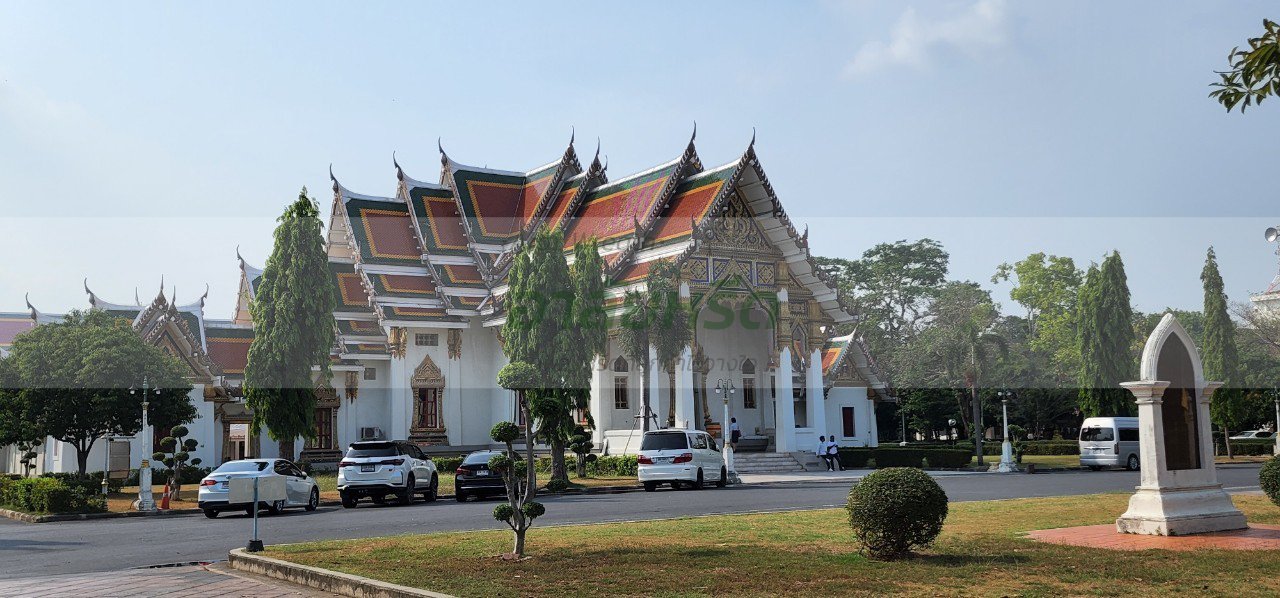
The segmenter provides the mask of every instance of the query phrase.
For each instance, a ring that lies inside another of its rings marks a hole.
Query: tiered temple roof
[[[716,216],[744,216],[756,241],[781,251],[792,281],[813,296],[827,318],[837,323],[853,322],[856,317],[809,253],[807,235],[796,230],[773,191],[754,151],[754,137],[738,160],[706,170],[696,152],[696,129],[683,151],[672,159],[637,174],[610,181],[598,150],[586,170],[581,167],[572,138],[560,158],[528,170],[501,170],[464,165],[454,160],[440,147],[441,166],[438,184],[415,180],[393,159],[398,185],[394,198],[355,194],[333,178],[334,203],[329,231],[329,254],[342,305],[335,315],[344,355],[365,357],[387,351],[385,332],[391,326],[465,326],[466,317],[481,316],[486,326],[498,326],[504,318],[501,303],[509,259],[540,225],[562,228],[566,236],[566,252],[579,240],[594,236],[600,244],[611,289],[605,303],[616,311],[622,291],[641,285],[655,260],[684,261],[714,235],[711,224]],[[772,286],[774,271],[765,268],[751,275]],[[868,377],[884,378],[869,369]],[[862,361],[874,365],[868,354]]]

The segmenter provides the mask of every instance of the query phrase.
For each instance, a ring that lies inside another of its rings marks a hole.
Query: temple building
[[[683,274],[679,293],[693,314],[693,336],[673,371],[651,368],[651,413],[642,413],[642,366],[624,355],[612,330],[607,352],[596,361],[589,412],[596,449],[612,454],[635,451],[644,417],[654,426],[721,430],[725,406],[755,446],[782,453],[812,450],[819,435],[834,435],[842,446],[876,446],[875,403],[891,398],[888,381],[857,334],[836,335],[854,327],[858,317],[809,254],[807,234],[796,230],[768,180],[751,142],[737,159],[719,166],[704,168],[692,138],[675,158],[642,172],[611,180],[598,152],[584,168],[572,141],[557,159],[529,170],[499,170],[459,164],[441,149],[438,182],[416,180],[394,161],[395,191],[384,196],[351,192],[334,177],[327,238],[330,274],[338,296],[331,380],[318,381],[317,439],[299,444],[302,458],[315,462],[334,461],[347,443],[363,439],[409,439],[438,451],[458,452],[490,446],[489,431],[499,421],[519,420],[514,393],[497,387],[496,374],[506,362],[501,334],[506,276],[514,254],[539,227],[561,227],[568,255],[577,241],[595,237],[606,265],[606,309],[616,322],[626,291],[643,287],[650,268],[659,261],[673,261]],[[179,306],[160,295],[149,307],[105,304],[89,293],[93,308],[117,310],[149,339],[170,346],[191,365],[201,419],[191,426],[207,465],[244,455],[276,456],[276,445],[252,433],[245,443],[228,441],[233,424],[250,421],[239,392],[253,327],[248,309],[262,272],[241,258],[239,294],[233,320],[205,319],[203,303]],[[30,307],[29,325],[49,317]]]

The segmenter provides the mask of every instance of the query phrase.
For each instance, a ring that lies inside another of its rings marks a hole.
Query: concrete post
[[[390,395],[390,428],[386,432],[389,439],[403,440],[408,438],[412,414],[412,405],[410,397],[409,376],[405,357],[393,357],[390,361],[389,370],[388,391]]]
[[[822,353],[820,348],[814,350],[810,356],[808,369],[806,371],[806,389],[808,422],[818,435],[830,435],[827,429],[824,389],[822,374]]]
[[[676,376],[677,387],[675,412],[677,428],[696,429],[696,417],[694,396],[693,379],[692,348],[687,346],[682,351],[680,359],[677,364],[678,370]]]
[[[779,354],[776,378],[776,399],[775,404],[777,425],[775,443],[776,453],[787,453],[796,451],[795,430],[794,399],[793,389],[791,352],[790,347],[783,347]]]

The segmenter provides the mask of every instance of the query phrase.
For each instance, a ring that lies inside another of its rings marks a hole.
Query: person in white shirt
[[[825,451],[829,466],[833,472],[838,464],[840,471],[844,470],[843,464],[839,462],[838,444],[836,443],[834,435],[831,435],[825,445]]]
[[[826,436],[820,436],[819,441],[815,450],[815,455],[819,457],[826,465],[829,471],[835,471],[831,461],[828,455]]]
[[[740,439],[741,435],[740,427],[736,419],[737,418],[731,418],[730,431],[730,445],[736,452],[736,446]]]

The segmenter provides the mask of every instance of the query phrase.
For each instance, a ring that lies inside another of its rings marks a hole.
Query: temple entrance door
[[[440,388],[419,388],[418,393],[418,403],[416,427],[426,430],[437,430],[441,428],[440,421]]]
[[[415,397],[410,424],[410,440],[422,445],[448,445],[449,441],[443,421],[442,412],[443,394],[445,382],[440,370],[428,354],[424,356],[422,363],[416,368],[411,382]]]

